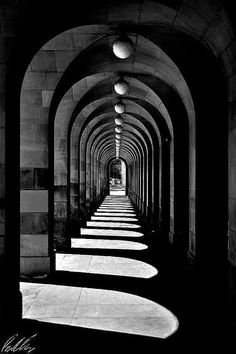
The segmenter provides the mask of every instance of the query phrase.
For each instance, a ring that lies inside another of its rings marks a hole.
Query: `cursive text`
[[[22,352],[31,353],[37,348],[31,345],[31,341],[33,341],[37,335],[38,334],[35,334],[29,337],[20,337],[19,334],[14,334],[14,335],[7,339],[7,340],[4,344],[1,349],[1,353],[9,353]]]

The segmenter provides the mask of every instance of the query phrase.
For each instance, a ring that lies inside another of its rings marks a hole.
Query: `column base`
[[[21,257],[20,262],[20,274],[23,276],[32,277],[36,276],[49,275],[50,273],[50,257]]]

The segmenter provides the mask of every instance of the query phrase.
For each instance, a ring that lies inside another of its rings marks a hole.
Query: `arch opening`
[[[125,196],[126,194],[126,176],[127,174],[126,169],[126,165],[124,161],[120,159],[115,159],[110,162],[108,169],[109,167],[109,195],[121,195]]]

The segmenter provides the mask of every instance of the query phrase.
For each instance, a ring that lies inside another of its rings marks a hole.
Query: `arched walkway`
[[[111,332],[139,337],[165,338],[165,343],[183,341],[184,337],[203,340],[206,333],[212,338],[226,328],[217,328],[218,315],[221,323],[233,322],[236,288],[235,155],[235,117],[236,87],[235,22],[231,5],[220,0],[136,1],[88,1],[78,10],[78,1],[70,0],[61,7],[53,2],[24,0],[14,3],[3,1],[0,5],[0,209],[0,260],[3,289],[0,298],[0,327],[22,320],[22,302],[25,318],[34,319],[37,328],[48,328],[44,321],[47,308],[51,325],[72,325],[90,328],[90,333],[104,338],[102,332]],[[95,292],[109,303],[105,306],[91,302],[92,313],[81,301],[85,295],[96,298]],[[124,40],[131,49],[127,58],[123,58],[114,51],[114,43]],[[113,304],[109,299],[117,298],[118,303],[125,296],[127,300],[123,309],[114,308],[115,319],[109,320]],[[114,162],[121,161],[121,169],[115,173],[112,169]],[[140,311],[137,322],[133,319],[132,300],[136,312]],[[62,294],[73,294],[71,303]],[[44,296],[49,297],[47,307],[36,305],[48,300]],[[87,320],[78,320],[78,313]],[[54,293],[58,301],[53,305]],[[207,323],[212,325],[209,335]],[[60,302],[64,304],[61,312],[59,307]],[[145,310],[141,312],[140,300]]]

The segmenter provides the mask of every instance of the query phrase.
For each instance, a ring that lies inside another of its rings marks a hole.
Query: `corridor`
[[[171,312],[159,304],[142,297],[119,291],[109,290],[109,277],[106,281],[107,290],[90,288],[34,283],[21,283],[21,289],[23,296],[23,318],[61,324],[119,332],[152,337],[165,338],[173,334],[178,328],[178,320]],[[120,278],[117,282],[122,284],[122,277],[128,277],[137,278],[134,285],[139,288],[139,279],[148,279],[158,276],[158,270],[149,264],[139,260],[139,253],[148,248],[145,243],[145,236],[141,231],[141,226],[129,198],[125,196],[111,195],[106,198],[88,222],[86,228],[81,229],[80,236],[71,240],[71,253],[56,253],[56,269],[57,273],[64,272],[64,278],[67,278],[66,272],[72,272],[79,278],[79,273],[106,275]],[[132,232],[133,227],[137,228],[136,235]],[[106,249],[110,253],[103,254]],[[132,258],[128,255],[132,253]]]
[[[126,352],[126,345],[131,344],[134,351],[144,344],[146,352],[154,344],[154,351],[182,350],[189,341],[188,352],[199,343],[200,353],[207,343],[222,341],[228,343],[230,335],[236,331],[236,24],[234,7],[230,0],[88,0],[84,1],[70,0],[60,2],[55,0],[0,0],[0,268],[1,280],[0,303],[0,351],[4,352],[4,343],[14,333],[27,337],[36,334],[38,354],[50,351],[79,352],[84,345],[87,351],[95,342],[98,349],[103,349],[108,340],[115,346]]]

